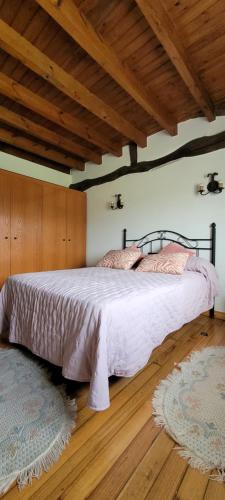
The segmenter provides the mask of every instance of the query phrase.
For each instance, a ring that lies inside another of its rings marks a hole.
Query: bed
[[[38,356],[62,368],[62,373],[66,378],[77,381],[90,381],[88,404],[90,408],[98,411],[107,409],[110,404],[108,378],[112,375],[130,377],[143,368],[148,361],[153,349],[159,345],[168,334],[195,318],[204,311],[210,310],[213,317],[213,305],[218,286],[214,268],[215,260],[215,224],[209,239],[189,239],[177,233],[166,231],[150,233],[142,238],[133,240],[127,239],[126,229],[123,234],[123,247],[134,241],[143,249],[147,249],[147,253],[154,253],[153,245],[157,242],[161,248],[165,241],[177,241],[185,247],[194,248],[198,256],[200,250],[209,252],[210,262],[199,257],[191,257],[188,261],[194,261],[181,276],[157,273],[145,273],[95,267],[15,275],[8,278],[0,294],[0,332],[8,331],[9,341],[25,346]]]

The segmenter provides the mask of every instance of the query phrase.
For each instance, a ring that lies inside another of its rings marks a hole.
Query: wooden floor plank
[[[161,470],[157,478],[152,487],[146,496],[145,495],[146,500],[160,499],[167,500],[173,500],[177,492],[183,477],[188,466],[186,461],[179,456],[175,450],[172,450],[167,461]],[[161,449],[161,454],[163,454],[163,449]]]
[[[204,496],[207,486],[209,479],[207,474],[199,473],[199,471],[190,467],[188,468],[182,482],[178,491],[178,495],[177,496],[179,500],[190,500],[190,492],[192,492],[192,500],[202,500]]]
[[[158,383],[170,373],[176,365],[186,357],[190,351],[203,348],[208,345],[225,345],[225,322],[217,319],[211,320],[205,316],[201,316],[169,336],[165,340],[153,353],[147,366],[133,378],[112,379],[110,386],[111,406],[107,411],[97,413],[85,407],[88,393],[88,385],[82,384],[77,391],[78,412],[76,429],[68,445],[57,463],[47,472],[20,493],[15,485],[4,496],[4,500],[77,500],[87,498],[94,500],[135,499],[140,500],[146,498],[153,500],[225,500],[225,491],[224,486],[215,481],[210,480],[208,474],[203,474],[189,467],[186,461],[180,458],[177,451],[173,450],[175,443],[165,432],[155,425],[152,415],[151,398]],[[206,332],[209,336],[202,336],[200,332]]]
[[[82,476],[82,466],[84,469],[87,465],[87,459],[89,464],[89,469],[92,465],[90,459],[93,455],[92,449],[94,448],[96,439],[98,443],[98,454],[99,452],[99,441],[104,442],[102,439],[102,435],[107,429],[102,429],[99,434],[95,434],[93,442],[89,439],[81,451],[76,454],[75,463],[73,457],[73,467],[76,467],[73,471],[68,473],[68,464],[65,464],[64,468],[67,475],[63,481],[58,473],[56,478],[52,478],[52,484],[56,483],[60,478],[59,488],[57,487],[52,493],[50,489],[50,482],[48,480],[47,491],[40,490],[42,497],[51,500],[59,497],[62,498],[66,490],[70,488],[73,481],[76,481],[77,476]],[[176,350],[171,355],[168,361],[151,379],[151,384],[148,380],[144,387],[136,393],[134,397],[130,398],[127,404],[132,410],[147,398],[149,399],[159,381],[170,372],[176,362],[178,362],[183,358],[185,354],[188,354],[194,345],[204,346],[209,342],[210,338],[206,337],[199,337],[198,342],[190,336],[184,343],[178,345]],[[126,406],[123,406],[120,410],[120,422],[126,414]],[[141,375],[135,378],[132,383],[133,387],[136,383],[137,379],[144,376],[145,369]],[[131,387],[125,389],[119,396],[121,398],[126,391],[131,391]],[[208,331],[213,328],[213,324],[208,319],[209,326]],[[109,438],[109,433],[107,430],[107,438]],[[77,461],[79,456],[80,463]],[[106,463],[104,467],[108,467]],[[112,420],[111,425],[114,424]],[[95,454],[93,458],[94,461]]]
[[[92,500],[109,500],[107,499],[113,500],[117,498],[120,492],[129,479],[130,475],[132,475],[158,435],[161,431],[159,427],[156,427],[153,419],[150,419],[131,443],[121,455],[109,472],[91,494],[88,498]]]
[[[145,456],[143,460],[142,460],[118,497],[119,500],[128,500],[133,499],[144,500],[149,490],[153,484],[174,446],[173,440],[163,431],[161,431],[159,436],[154,442]]]
[[[191,338],[191,336],[183,343],[178,345],[175,351],[171,355],[167,362],[151,379],[151,384],[148,379],[144,387],[140,390],[132,397],[131,396],[131,391],[136,384],[139,377],[144,377],[145,372],[149,369],[148,367],[139,375],[134,378],[132,382],[132,387],[128,386],[118,396],[113,403],[115,405],[118,400],[125,397],[123,396],[128,393],[130,397],[126,404],[133,409],[137,405],[143,403],[148,398],[149,400],[156,386],[162,378],[168,374],[174,366],[174,363],[178,362],[183,359],[184,356],[187,355],[196,344],[196,339]],[[66,489],[70,487],[71,482],[75,479],[77,475],[81,473],[80,469],[77,462],[77,456],[76,459],[76,470],[69,474],[67,464],[65,464],[65,471],[67,474],[64,481],[60,480],[59,487],[59,491],[55,490],[52,495],[54,499],[63,494]],[[90,460],[90,451],[92,446],[90,439],[85,444],[83,451],[82,461],[86,459]],[[204,345],[210,340],[206,337],[200,337],[197,344]],[[120,410],[120,419],[124,417],[124,413],[126,410],[125,404]],[[98,447],[99,445],[99,439],[101,440],[103,430],[100,431],[100,436],[95,434],[95,440],[98,439]],[[53,478],[51,482],[58,482],[59,474],[55,479]],[[50,496],[49,483],[47,492],[48,498],[51,498]],[[47,498],[42,489],[41,490],[42,498]],[[99,418],[99,413],[98,416],[96,414],[95,418]],[[111,405],[109,412],[114,405]],[[108,431],[106,436],[109,436]],[[211,328],[213,326],[209,323]],[[89,426],[90,428],[90,421]]]
[[[37,481],[34,480],[32,486],[26,488],[23,499],[34,498],[37,492],[37,499],[46,497],[51,489],[55,489],[57,485],[61,486],[61,482],[73,470],[76,474],[79,470],[77,466],[88,455],[90,450],[98,443],[98,448],[100,448],[100,442],[104,444],[105,435],[109,440],[112,436],[114,431],[122,425],[124,419],[126,422],[127,415],[126,411],[134,412],[140,403],[140,397],[143,400],[141,389],[142,385],[146,383],[155,373],[160,368],[155,363],[147,366],[146,370],[138,375],[130,386],[126,386],[123,391],[119,392],[117,396],[113,401],[109,409],[103,412],[94,413],[93,417],[83,423],[73,435],[68,446],[60,459],[50,470],[47,474],[43,474],[41,478]],[[13,491],[9,492],[7,498],[14,499],[19,498],[16,487]],[[124,412],[124,407],[127,402],[128,406]],[[45,491],[47,482],[48,482],[47,491]],[[98,449],[95,450],[97,455]]]
[[[150,419],[149,402],[145,402],[143,406],[135,413],[117,434],[113,440],[109,442],[108,446],[103,449],[96,457],[94,463],[94,468],[92,467],[92,463],[85,468],[79,476],[65,492],[64,494],[61,493],[60,498],[67,500],[81,500],[87,497],[91,493],[98,483],[120,455],[121,455],[138,433],[141,427]]]
[[[42,488],[37,490],[37,496],[32,497],[38,500],[40,492],[42,499],[49,499],[61,497],[76,479],[87,467],[91,467],[93,462],[95,463],[96,459],[108,445],[111,439],[115,436],[117,442],[117,434],[122,426],[127,422],[138,409],[148,398],[150,379],[135,392],[133,396],[128,399],[127,403],[123,405],[113,414],[111,409],[111,418],[108,418],[104,425],[97,429],[94,419],[87,423],[84,430],[84,443],[70,459],[66,461],[57,474],[49,480],[46,485],[44,484]],[[148,403],[148,417],[151,418],[151,408],[149,400]],[[96,414],[96,423],[103,414]],[[90,427],[96,428],[95,432],[90,433]],[[90,436],[88,440],[88,433]]]
[[[207,488],[204,496],[204,500],[225,500],[225,485],[222,483],[218,482],[214,480],[209,480]]]

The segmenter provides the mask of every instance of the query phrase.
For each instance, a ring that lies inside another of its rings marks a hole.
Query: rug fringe
[[[211,474],[210,477],[211,480],[215,480],[221,482],[225,482],[225,469],[218,469],[217,472],[217,474]]]
[[[177,447],[173,448],[177,450],[178,450],[178,454],[183,458],[187,460],[189,465],[193,468],[200,470],[202,473],[206,473],[211,471],[216,468],[216,473],[214,474],[210,474],[209,479],[214,480],[221,482],[225,482],[225,469],[220,469],[219,467],[215,468],[216,467],[211,464],[207,464],[200,458],[195,455],[193,455],[191,451],[185,448]]]
[[[52,465],[58,460],[70,438],[72,431],[75,427],[75,419],[77,408],[75,399],[68,398],[62,390],[61,392],[67,412],[67,422],[63,426],[57,437],[55,438],[55,442],[40,456],[31,464],[21,471],[14,473],[0,481],[0,495],[4,494],[10,487],[16,480],[20,491],[25,486],[32,483],[32,478],[39,478],[43,472],[47,472]]]
[[[164,397],[167,389],[172,382],[177,382],[183,378],[183,376],[189,374],[193,369],[189,369],[190,361],[195,361],[199,359],[199,357],[204,356],[205,352],[221,351],[221,346],[210,346],[198,351],[191,352],[187,358],[176,366],[166,379],[161,381],[157,387],[156,387],[152,401],[154,420],[157,426],[164,427],[167,433],[176,441],[177,439],[170,429],[165,416],[164,409]],[[193,468],[197,469],[204,473],[216,470],[216,473],[209,476],[209,478],[221,482],[225,482],[225,468],[216,467],[211,463],[206,464],[202,459],[197,456],[185,447],[178,446],[173,448],[178,450],[179,455],[183,458],[187,460],[189,465]]]

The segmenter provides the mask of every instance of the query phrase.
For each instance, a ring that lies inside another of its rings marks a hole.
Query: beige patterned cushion
[[[135,262],[139,259],[141,255],[141,251],[137,248],[133,249],[127,248],[124,250],[111,250],[97,263],[97,267],[105,267],[117,269],[122,269],[127,270],[131,269]]]
[[[182,274],[184,270],[187,260],[189,257],[189,253],[174,253],[168,254],[169,253],[165,254],[149,255],[142,259],[139,265],[136,270],[137,271],[151,272],[171,274]]]

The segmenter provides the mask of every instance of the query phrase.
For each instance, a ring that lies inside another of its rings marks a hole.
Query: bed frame
[[[140,238],[130,239],[127,238],[127,229],[123,229],[123,249],[127,248],[127,244],[135,243],[142,250],[145,246],[148,251],[144,253],[150,254],[154,254],[163,248],[163,242],[165,241],[178,243],[185,248],[191,249],[195,251],[197,256],[199,256],[199,251],[209,251],[210,261],[215,266],[216,242],[216,224],[213,222],[210,227],[211,229],[210,238],[189,238],[179,233],[173,231],[165,230],[160,230],[149,233]],[[210,318],[214,318],[214,306],[210,311]],[[156,247],[156,242],[158,242],[157,248]],[[153,251],[155,247],[156,251]]]

